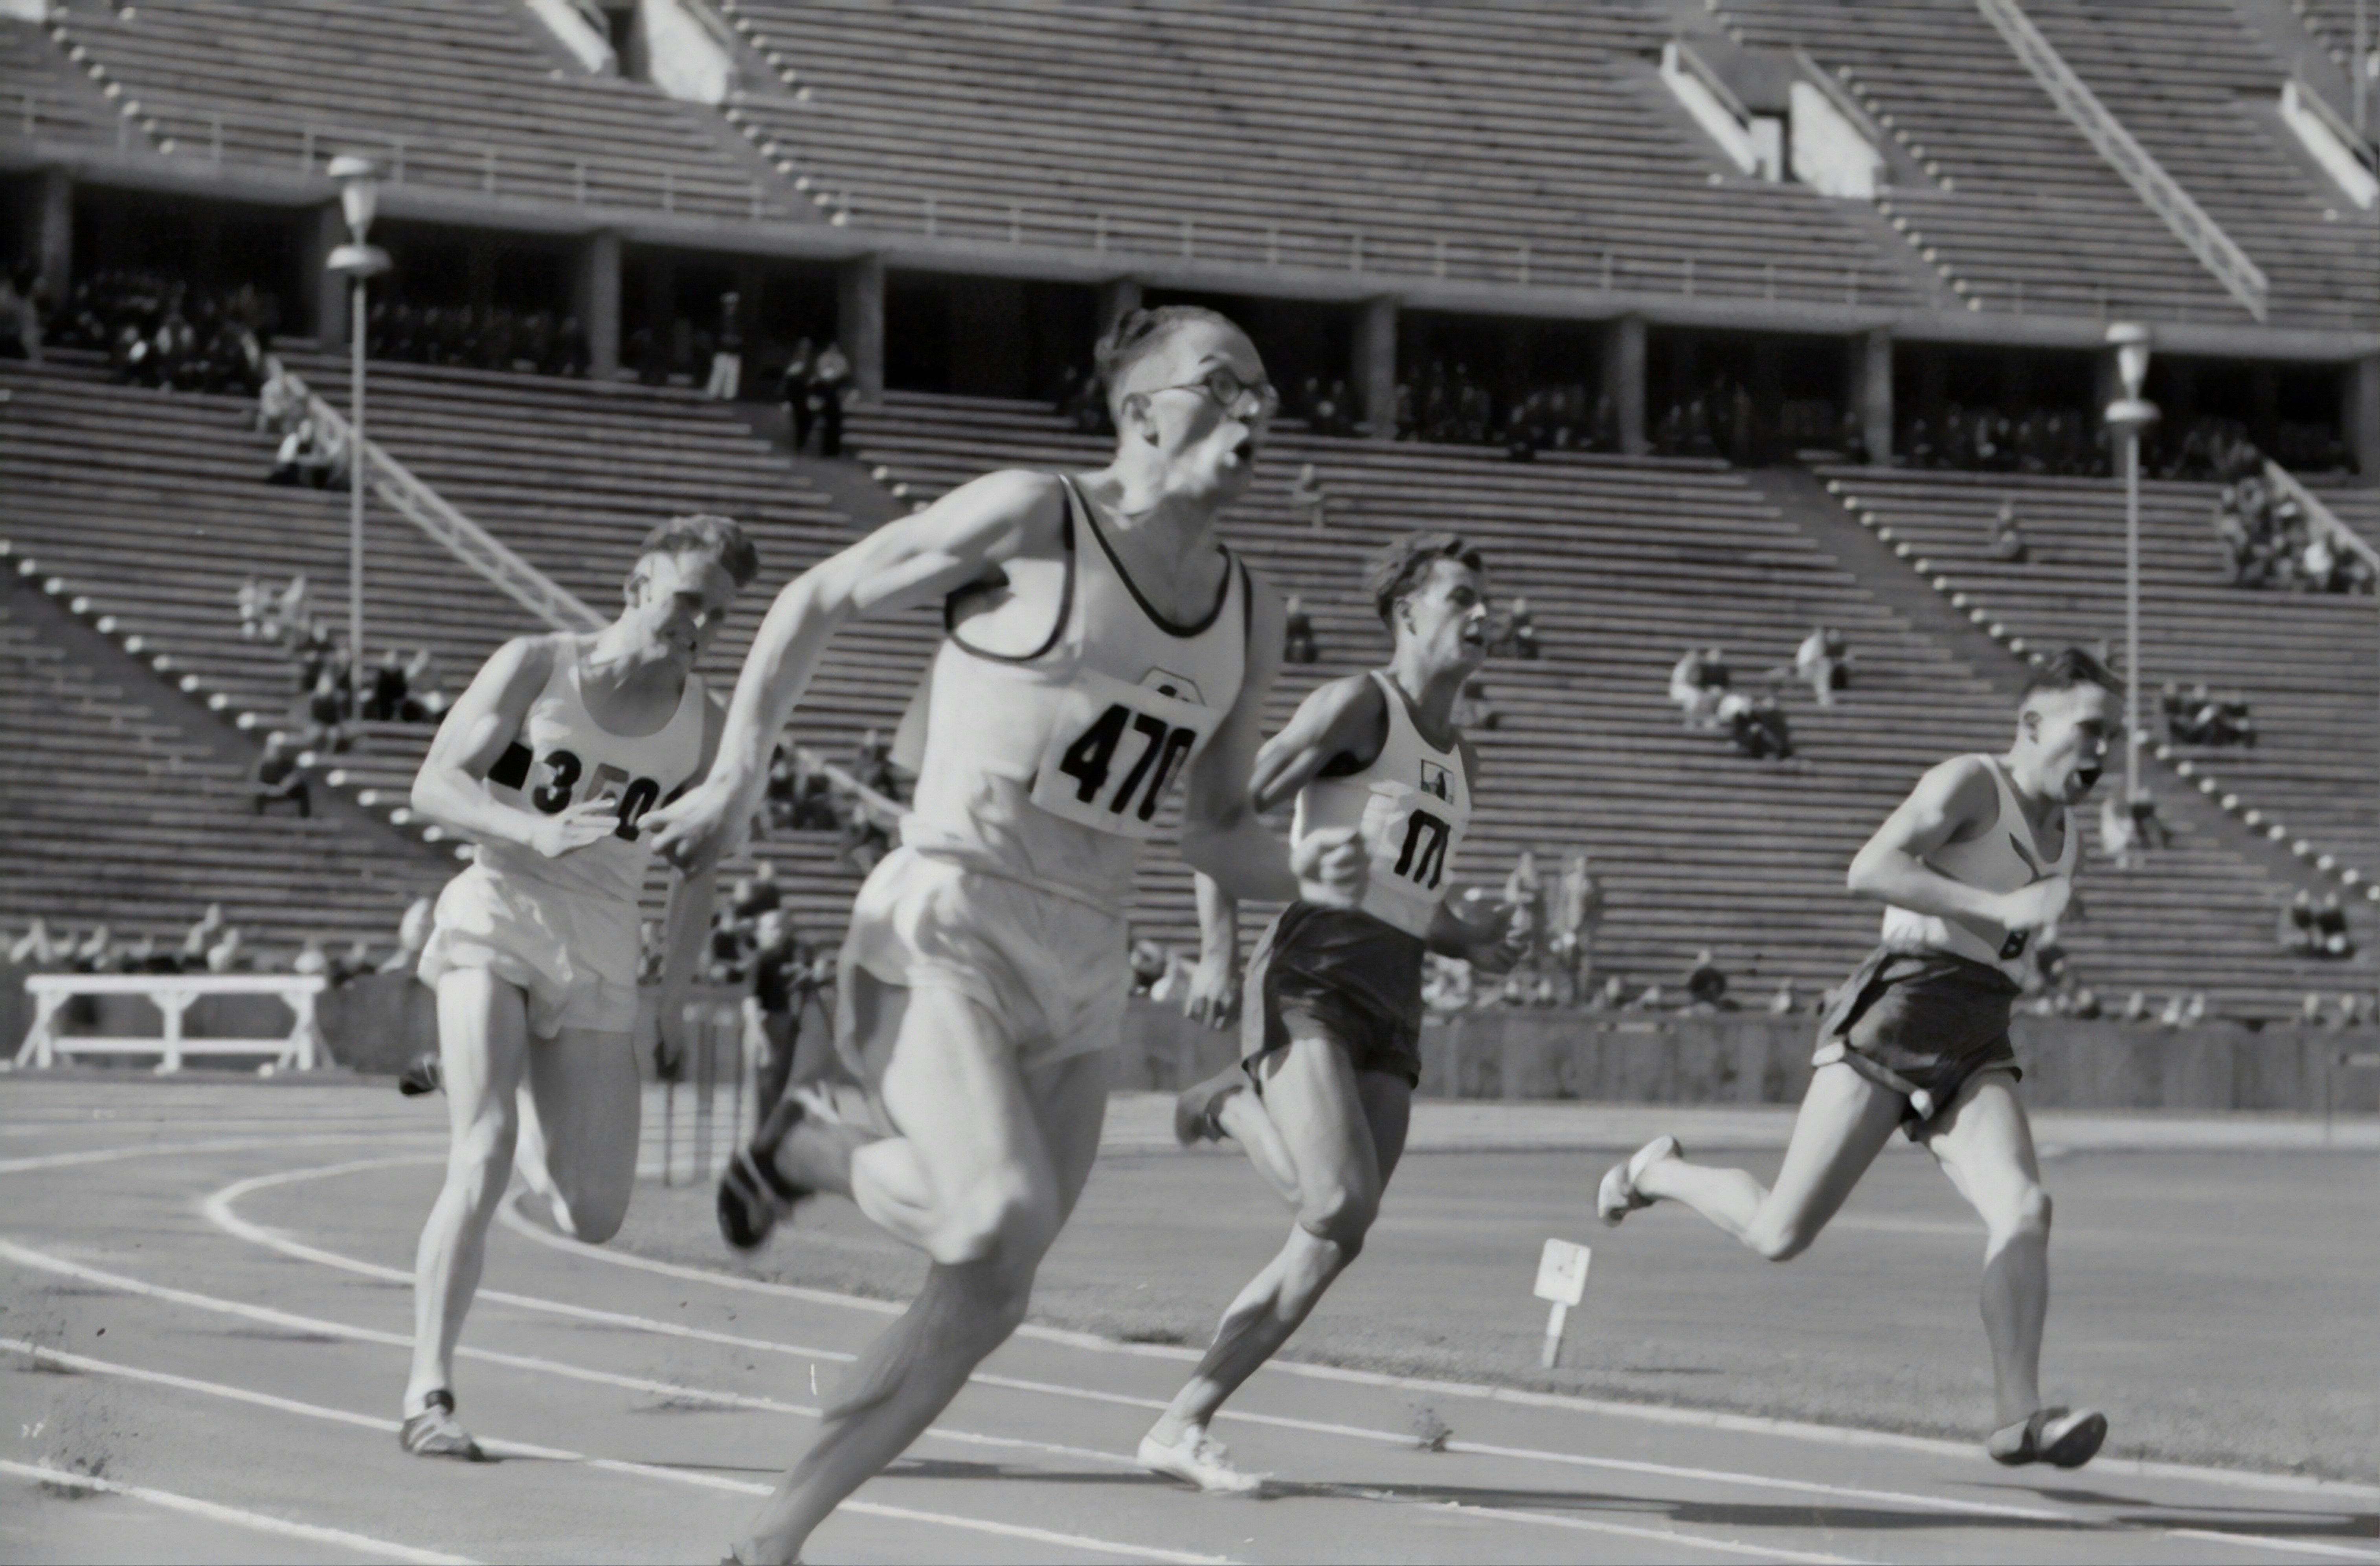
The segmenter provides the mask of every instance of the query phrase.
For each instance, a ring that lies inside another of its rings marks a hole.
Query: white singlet
[[[1372,671],[1387,708],[1387,734],[1378,756],[1362,771],[1340,777],[1316,776],[1300,790],[1295,806],[1292,841],[1302,842],[1314,832],[1357,828],[1370,855],[1370,875],[1358,908],[1411,935],[1427,939],[1471,816],[1472,803],[1459,742],[1443,749],[1430,745],[1418,731],[1403,692],[1385,672]]]
[[[553,816],[579,802],[601,799],[616,802],[618,825],[613,834],[556,857],[507,843],[482,843],[474,851],[479,866],[528,890],[550,890],[617,902],[634,909],[641,891],[651,851],[639,841],[638,820],[690,782],[701,758],[706,697],[700,677],[688,674],[677,709],[661,729],[645,737],[620,736],[601,727],[587,709],[581,686],[581,649],[565,641],[555,651],[554,667],[513,741],[491,768],[482,785],[492,798],[511,807]]]
[[[914,803],[901,828],[905,848],[1114,910],[1125,900],[1143,844],[1156,834],[1160,808],[1185,769],[1213,735],[1238,697],[1245,669],[1250,605],[1245,568],[1226,549],[1223,584],[1211,609],[1194,625],[1171,625],[1143,598],[1124,572],[1074,480],[1061,477],[1065,496],[1063,582],[1054,623],[1041,646],[1016,655],[989,651],[965,639],[966,600],[997,588],[953,594],[929,686],[929,713]]]
[[[2006,771],[1997,758],[1978,756],[1991,772],[1998,793],[1998,814],[1991,829],[1973,839],[1944,845],[1924,861],[1935,871],[1965,886],[2005,893],[2051,877],[2070,877],[2079,856],[2080,836],[2070,810],[2063,812],[2063,846],[2054,864],[2046,859]],[[1881,943],[1888,952],[1944,952],[1996,967],[2012,978],[2021,978],[2030,932],[2010,930],[1991,921],[1947,919],[1888,904],[1882,917]]]

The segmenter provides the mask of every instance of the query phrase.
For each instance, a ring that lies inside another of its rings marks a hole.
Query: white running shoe
[[[1605,1225],[1617,1227],[1629,1213],[1653,1205],[1653,1199],[1641,1194],[1636,1185],[1648,1165],[1665,1159],[1682,1157],[1684,1150],[1675,1136],[1664,1135],[1646,1144],[1622,1163],[1614,1165],[1603,1178],[1598,1190],[1596,1208]]]
[[[1206,1494],[1245,1495],[1261,1491],[1269,1475],[1244,1473],[1231,1464],[1227,1448],[1208,1435],[1203,1426],[1191,1426],[1172,1445],[1160,1444],[1153,1434],[1143,1437],[1138,1448],[1137,1461],[1150,1471],[1184,1481]]]

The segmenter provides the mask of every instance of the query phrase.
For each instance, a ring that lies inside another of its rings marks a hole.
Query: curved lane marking
[[[20,1340],[0,1339],[0,1347],[79,1371],[113,1376],[246,1402],[303,1416],[391,1433],[402,1428],[399,1421],[286,1399],[241,1388],[123,1365],[47,1348]],[[841,1511],[892,1519],[919,1522],[1055,1545],[1092,1553],[1104,1552],[1186,1566],[1229,1566],[1229,1558],[1160,1549],[990,1521],[853,1499],[844,1502]],[[594,1457],[570,1451],[498,1438],[483,1438],[480,1445],[502,1454],[579,1464],[597,1470],[763,1498],[773,1491],[769,1485],[684,1469]],[[463,1561],[466,1558],[413,1552],[396,1559],[436,1562]]]
[[[311,1544],[333,1546],[385,1560],[428,1566],[473,1566],[472,1559],[389,1542],[341,1529],[287,1520],[183,1495],[40,1464],[0,1459],[0,1472],[50,1485],[127,1497],[162,1509]]]
[[[1720,1470],[1466,1441],[1449,1441],[1448,1451],[1510,1461],[1524,1461],[1693,1482],[1779,1490],[1951,1515],[2053,1524],[2081,1528],[2155,1532],[2150,1527],[2044,1507],[1830,1484]],[[285,1254],[371,1275],[409,1279],[409,1275],[288,1239],[238,1217],[230,1204],[252,1191],[351,1172],[402,1160],[376,1159],[278,1172],[236,1183],[202,1199],[202,1209],[227,1231]],[[1410,1433],[1281,1415],[1227,1410],[1221,1416],[1245,1423],[1400,1447],[1411,1444]],[[988,1387],[1161,1410],[1163,1401],[980,1372],[970,1379]],[[565,1315],[595,1316],[615,1325],[673,1336],[693,1335],[697,1330],[634,1316],[595,1312],[533,1296],[488,1293],[486,1296]],[[612,1258],[609,1252],[539,1230],[508,1203],[503,1210],[516,1231],[557,1241],[565,1253]],[[788,1354],[817,1353],[793,1345],[715,1332],[705,1336],[732,1345]],[[2235,1543],[2263,1543],[2261,1536],[2229,1536]],[[1727,1548],[1699,1536],[1660,1535],[1666,1538],[1688,1537]],[[1468,1508],[1485,1517],[1498,1509]],[[2350,1550],[2350,1558],[2380,1560]],[[672,1269],[699,1276],[699,1269]]]

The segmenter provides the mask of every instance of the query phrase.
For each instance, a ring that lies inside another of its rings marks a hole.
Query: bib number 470
[[[1139,821],[1151,821],[1172,780],[1197,739],[1195,730],[1172,725],[1151,714],[1135,712],[1121,703],[1112,703],[1062,754],[1058,771],[1075,781],[1077,801],[1088,805],[1104,800],[1106,811],[1120,817],[1130,809]],[[1120,750],[1133,753],[1131,762],[1111,792],[1110,784],[1116,772]]]

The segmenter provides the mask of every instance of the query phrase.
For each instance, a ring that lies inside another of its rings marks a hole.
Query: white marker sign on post
[[[1591,1259],[1591,1248],[1551,1237],[1545,1244],[1534,1292],[1537,1297],[1551,1302],[1541,1366],[1549,1369],[1558,1365],[1568,1310],[1582,1302]]]

